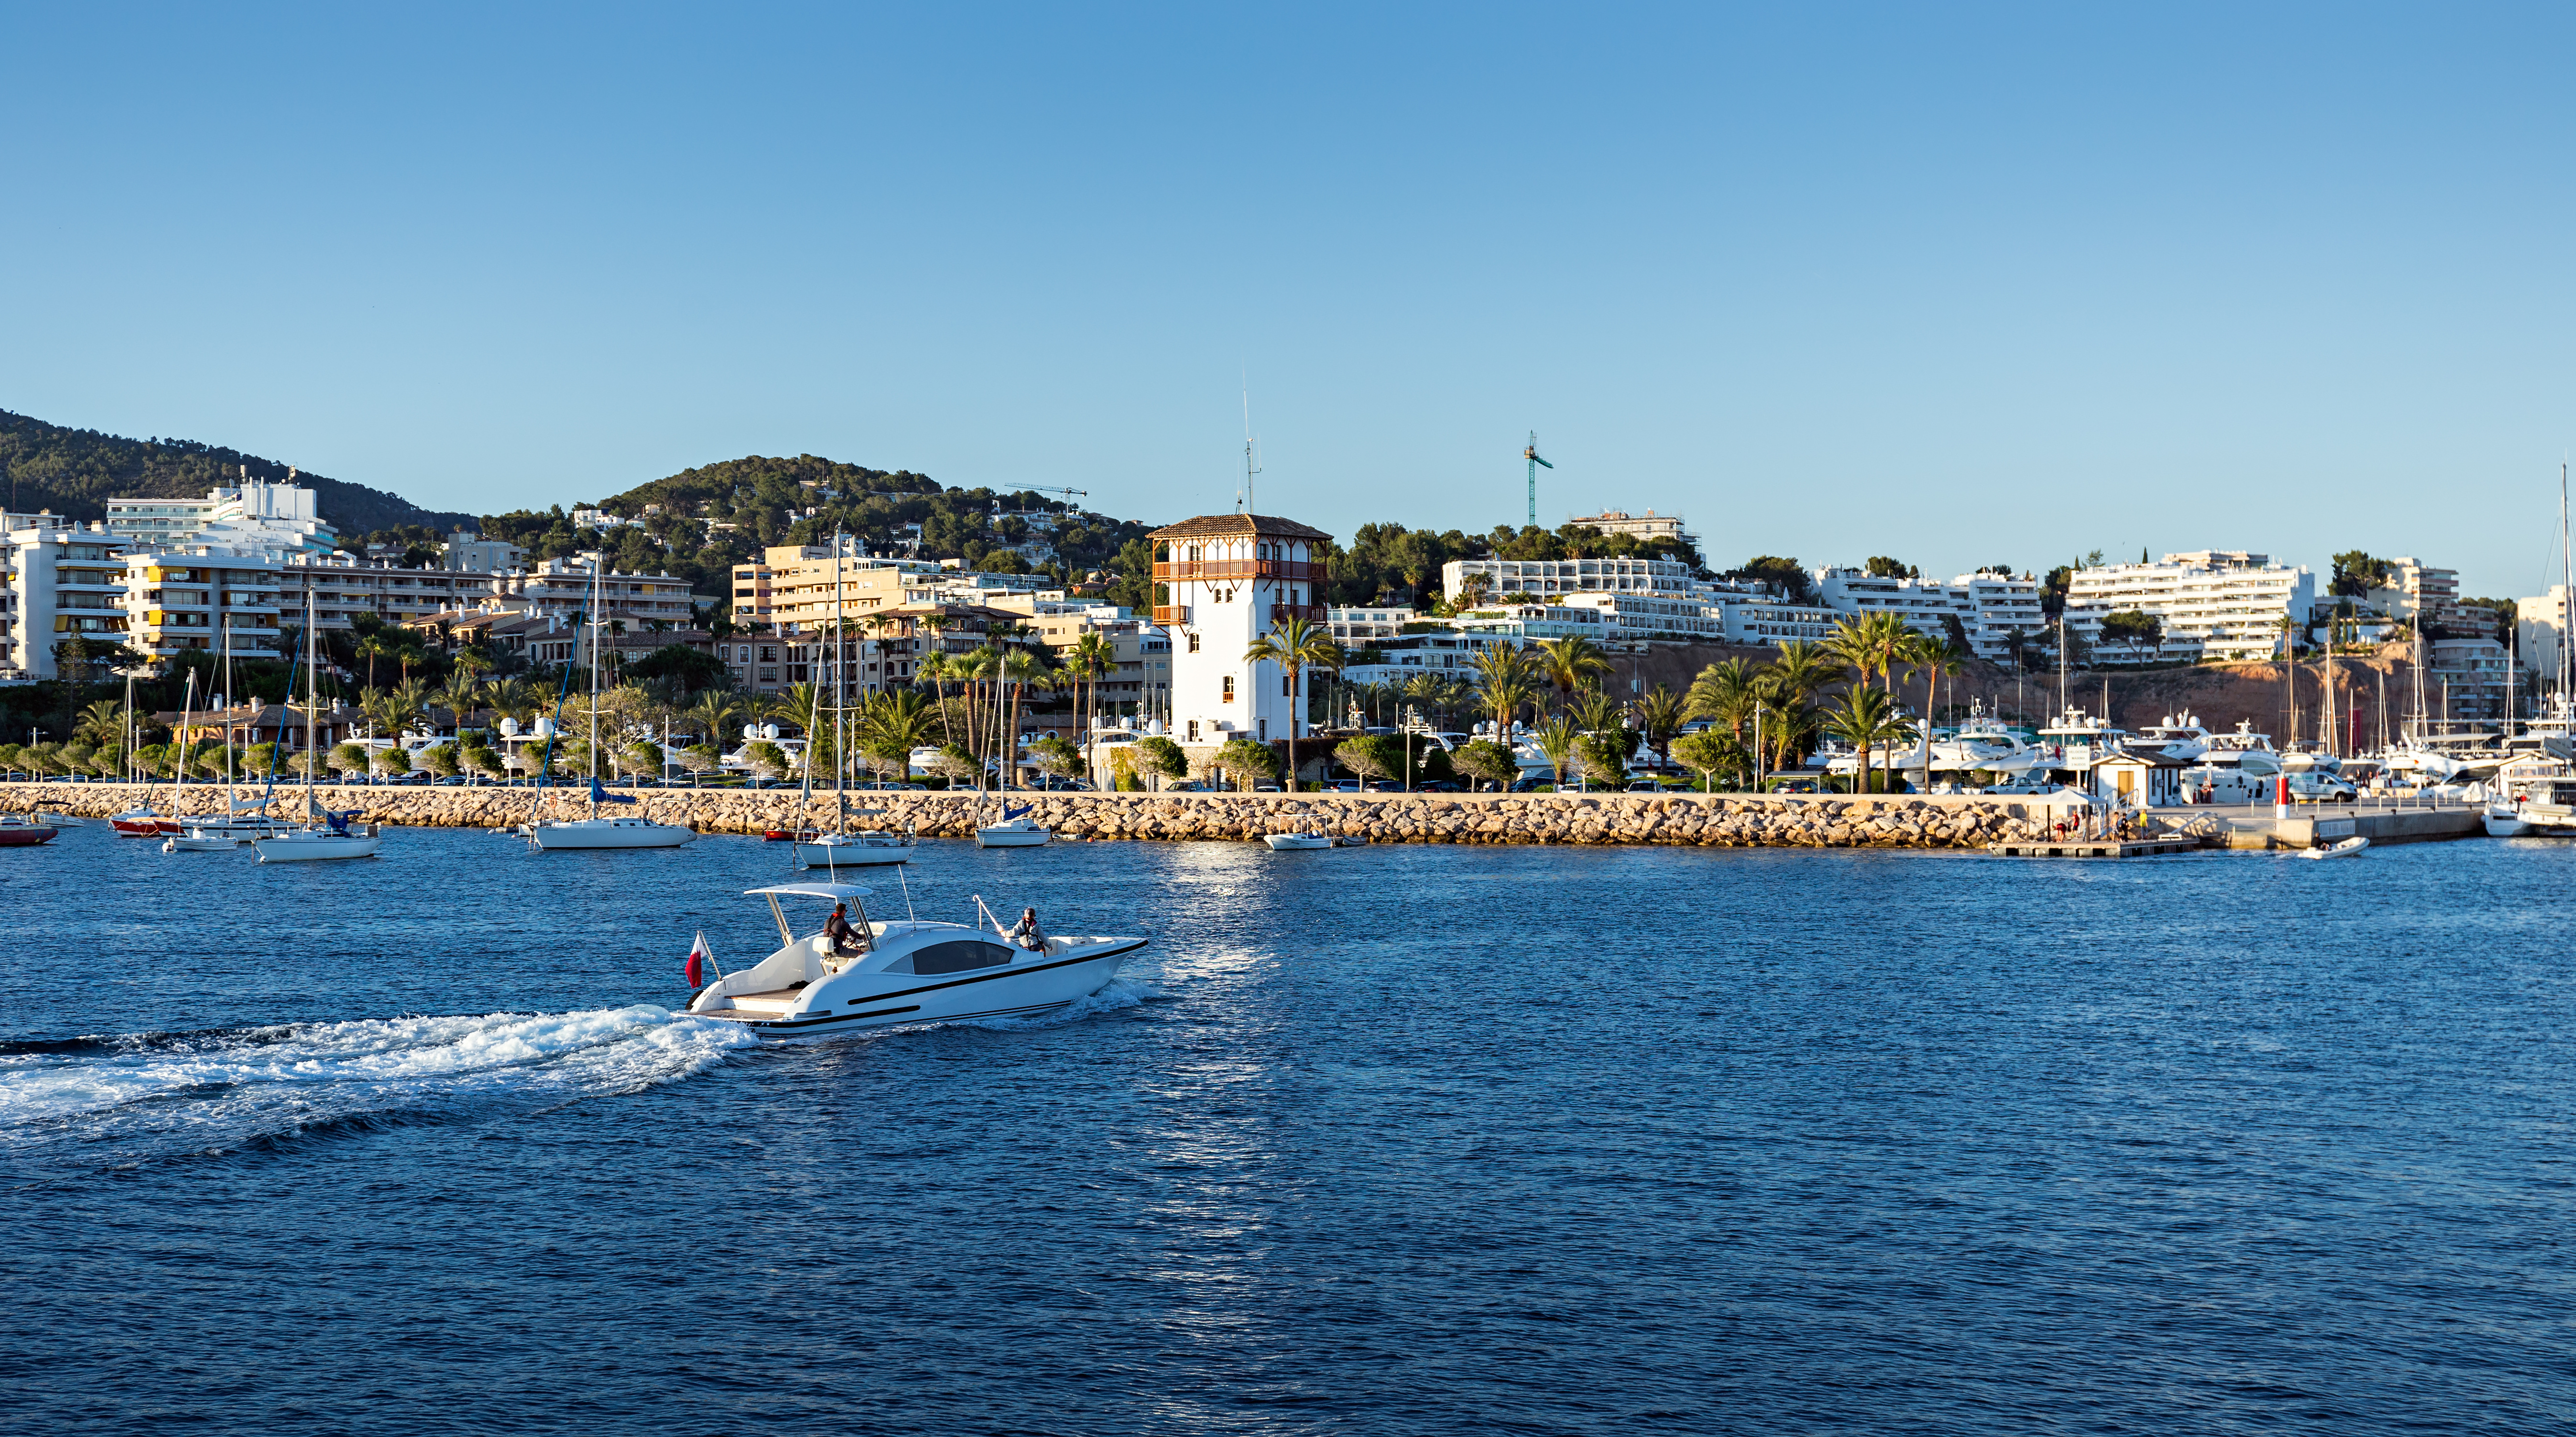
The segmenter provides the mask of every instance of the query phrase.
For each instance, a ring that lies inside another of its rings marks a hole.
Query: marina
[[[1106,990],[1064,1011],[788,1045],[682,1017],[694,934],[727,970],[780,944],[757,887],[803,882],[757,833],[641,852],[533,854],[466,828],[405,830],[402,884],[368,865],[178,865],[91,824],[0,865],[0,892],[46,952],[131,953],[150,908],[193,914],[187,962],[114,959],[77,986],[27,964],[0,972],[0,1175],[19,1196],[10,1271],[18,1320],[68,1332],[150,1325],[152,1363],[62,1348],[13,1411],[31,1429],[70,1430],[111,1406],[166,1421],[256,1404],[309,1431],[367,1425],[367,1384],[310,1384],[245,1330],[370,1370],[461,1427],[509,1427],[568,1369],[615,1363],[631,1379],[591,1398],[594,1424],[737,1430],[790,1403],[899,1426],[918,1391],[851,1387],[849,1366],[947,1362],[964,1333],[1009,1342],[1024,1367],[931,1404],[1011,1428],[1154,1429],[1180,1397],[1245,1389],[1354,1426],[1425,1401],[1437,1427],[1655,1425],[1654,1412],[1799,1408],[1818,1389],[1903,1389],[1898,1409],[1923,1430],[1976,1430],[1995,1407],[2148,1428],[2183,1410],[2281,1414],[2332,1390],[2341,1431],[2433,1426],[2470,1405],[2494,1431],[2553,1426],[2558,1390],[2488,1380],[2495,1364],[2548,1371],[2570,1290],[2549,1179],[2576,1081],[2531,1034],[2576,1023],[2576,987],[2535,935],[2575,920],[2576,845],[2424,843],[2317,865],[2206,857],[2139,864],[2028,864],[1910,851],[1373,845],[1293,863],[1255,843],[1064,844],[1002,853],[926,838],[905,871],[913,912],[986,930],[974,894],[1061,931],[1148,937]],[[800,1246],[795,1276],[745,1300],[742,1274],[774,1267],[776,1234],[836,1224],[866,1212],[868,1244]],[[1316,1347],[1316,1324],[1404,1357],[1357,1365]],[[990,1217],[1044,1196],[1052,1214],[993,1249]],[[869,909],[904,917],[905,889],[871,875]],[[1114,1390],[1060,1375],[1103,1362],[1136,1374]],[[186,1274],[190,1301],[170,1304],[135,1274]],[[709,1378],[767,1350],[756,1388]],[[1217,1303],[1222,1340],[1174,1342]],[[1572,952],[1619,987],[1565,984]]]

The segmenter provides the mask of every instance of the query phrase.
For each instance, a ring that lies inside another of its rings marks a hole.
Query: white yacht
[[[2274,748],[2268,735],[2252,731],[2250,720],[2241,720],[2234,732],[2209,734],[2205,740],[2204,764],[2216,768],[2233,768],[2252,775],[2267,776],[2279,772],[2283,766],[2283,756]]]
[[[808,881],[747,890],[767,900],[783,943],[755,966],[721,976],[695,993],[685,1011],[694,1017],[736,1023],[770,1040],[809,1040],[904,1025],[951,1020],[1032,1016],[1062,1009],[1106,987],[1129,955],[1147,945],[1143,937],[1047,937],[1035,948],[1016,942],[997,922],[990,928],[945,922],[869,920],[862,903],[873,890],[853,884]],[[851,905],[852,951],[836,951],[819,928],[801,938],[792,930],[779,899],[799,897]]]
[[[1307,832],[1266,834],[1264,841],[1272,851],[1299,851],[1329,849],[1335,846],[1336,841],[1331,835]]]
[[[2120,753],[2129,732],[2077,709],[2069,708],[2055,721],[2040,727],[2035,751],[2042,755],[2044,769],[2079,789],[2091,790],[2090,771],[2097,764]]]
[[[2201,758],[2209,751],[2212,735],[2189,713],[2178,715],[2166,715],[2160,724],[2144,726],[2126,745],[2133,751],[2150,755],[2162,750],[2164,756],[2188,761]]]
[[[2515,760],[2499,772],[2496,779],[2497,796],[2488,802],[2483,817],[2484,828],[2492,837],[2576,837],[2576,777],[2565,763],[2552,759],[2532,757]]]

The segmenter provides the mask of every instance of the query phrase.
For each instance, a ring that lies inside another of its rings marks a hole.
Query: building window
[[[1187,651],[1192,652],[1200,652],[1200,635],[1195,632],[1188,634]]]
[[[1229,675],[1223,679],[1222,701],[1229,704],[1233,702],[1235,697],[1235,681],[1233,676]]]
[[[1282,677],[1282,697],[1293,697],[1290,676],[1283,672]]]

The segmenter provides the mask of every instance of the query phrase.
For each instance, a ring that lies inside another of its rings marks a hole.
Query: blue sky
[[[1161,520],[1232,504],[1246,373],[1266,464],[1259,505],[1345,534],[1369,519],[1479,529],[1521,518],[1523,435],[1541,435],[1543,521],[1604,504],[1684,512],[1721,562],[1764,551],[1839,562],[1887,552],[1937,571],[2199,547],[2255,548],[2317,566],[2348,546],[2456,565],[2468,593],[2529,594],[2552,566],[2557,462],[2576,440],[2571,314],[2571,11],[2538,7],[2200,7],[1354,8],[1005,10],[14,7],[0,15],[12,76],[0,99],[14,203],[0,233],[0,406],[79,426],[225,442],[444,507],[490,509],[594,498],[692,464],[753,453],[813,453],[970,484],[1076,485],[1107,511]]]

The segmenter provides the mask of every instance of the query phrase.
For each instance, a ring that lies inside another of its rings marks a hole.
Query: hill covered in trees
[[[201,498],[210,488],[238,484],[242,465],[253,478],[282,483],[289,477],[286,464],[221,446],[168,438],[139,440],[62,426],[0,410],[0,478],[6,478],[6,507],[18,513],[43,509],[81,521],[101,520],[109,497]],[[303,471],[297,481],[316,492],[320,516],[343,534],[355,535],[407,526],[434,529],[470,522],[470,515],[425,509],[386,491]]]
[[[828,543],[835,531],[854,535],[862,549],[881,553],[907,546],[916,525],[920,558],[961,560],[969,567],[998,572],[1046,572],[1076,586],[1099,574],[1102,588],[1115,602],[1150,605],[1150,524],[1089,513],[1032,491],[948,487],[912,471],[882,471],[810,455],[754,456],[691,468],[599,500],[603,512],[642,523],[618,530],[609,540],[616,567],[686,575],[701,592],[729,592],[728,570],[773,545]],[[519,544],[538,559],[573,553],[600,541],[575,529],[565,508],[557,507],[489,516],[481,522],[484,535]]]

